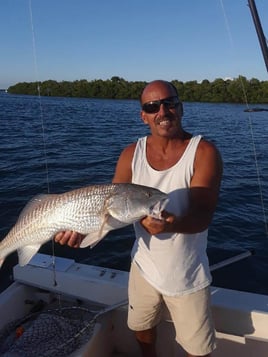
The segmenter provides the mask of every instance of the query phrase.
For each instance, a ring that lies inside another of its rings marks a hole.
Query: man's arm
[[[205,141],[201,141],[197,151],[194,166],[194,174],[192,178],[189,193],[189,208],[185,215],[180,217],[176,216],[171,213],[164,211],[162,214],[163,220],[156,220],[153,218],[148,216],[142,220],[142,224],[147,231],[151,234],[156,234],[169,232],[186,233],[196,233],[207,229],[211,221],[216,208],[219,192],[222,174],[222,162],[220,154],[214,145]]]
[[[114,176],[112,182],[115,183],[131,183],[132,179],[132,170],[131,165],[136,145],[136,143],[134,143],[124,149],[121,154],[118,160],[116,167]]]

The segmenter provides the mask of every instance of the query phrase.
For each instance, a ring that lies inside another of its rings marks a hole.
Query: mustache
[[[154,121],[156,123],[154,124],[159,124],[164,121],[174,121],[176,118],[174,116],[170,115],[165,115],[163,116],[157,116]]]

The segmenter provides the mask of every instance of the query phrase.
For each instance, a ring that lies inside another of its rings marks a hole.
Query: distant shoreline
[[[54,80],[49,80],[41,82],[26,82],[18,83],[8,88],[8,93],[15,94],[60,97],[92,98],[107,99],[133,99],[138,100],[143,89],[148,82],[143,81],[129,82],[122,78],[115,76],[107,80],[98,79],[89,81],[85,79],[73,81],[64,81],[58,82]],[[184,102],[230,103],[245,104],[268,104],[268,98],[266,94],[268,91],[268,81],[260,81],[255,78],[249,80],[242,76],[232,79],[224,79],[218,78],[211,82],[205,79],[201,82],[195,81],[184,82],[176,80],[171,81],[173,85],[177,88],[180,98]]]

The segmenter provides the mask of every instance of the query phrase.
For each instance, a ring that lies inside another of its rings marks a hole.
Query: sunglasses
[[[150,114],[156,113],[159,112],[161,104],[162,104],[168,109],[173,109],[179,104],[179,100],[177,96],[172,96],[174,97],[170,97],[160,100],[159,100],[148,102],[142,105],[142,110],[147,113]]]

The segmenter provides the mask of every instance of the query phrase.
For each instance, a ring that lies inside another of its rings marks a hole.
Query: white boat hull
[[[1,311],[0,330],[10,322],[27,315],[34,304],[41,300],[48,304],[56,297],[60,295],[62,300],[66,300],[72,304],[78,301],[88,308],[99,311],[92,336],[83,346],[74,352],[71,356],[92,356],[96,357],[115,356],[140,356],[139,347],[134,337],[133,332],[128,329],[126,321],[127,315],[127,291],[128,273],[122,271],[76,263],[72,260],[64,258],[56,258],[55,265],[55,275],[52,268],[52,257],[38,253],[26,267],[15,266],[14,271],[14,283],[0,294],[0,307]],[[234,357],[238,356],[249,357],[268,357],[268,296],[212,287],[211,291],[212,297],[212,308],[217,334],[218,347],[211,356],[220,357]],[[158,333],[157,348],[159,357],[173,356],[178,357],[185,354],[175,341],[175,332],[172,322],[166,314],[158,327]]]

